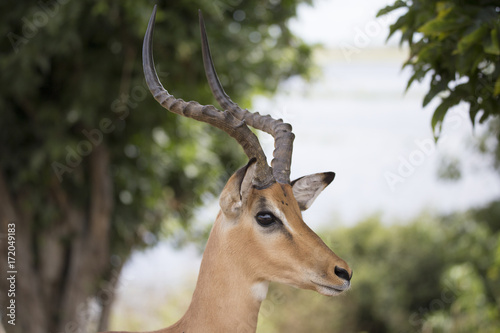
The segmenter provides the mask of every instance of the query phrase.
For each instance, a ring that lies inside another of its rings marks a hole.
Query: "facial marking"
[[[258,206],[259,204],[258,209],[260,211],[265,211],[269,210],[268,205],[269,207],[268,202],[265,197],[260,197],[259,199]]]
[[[293,229],[289,223],[288,222],[284,213],[279,209],[275,209],[275,213],[274,211],[275,216],[279,218],[283,223],[283,224],[287,229],[288,230],[293,231]]]
[[[264,282],[259,282],[252,285],[251,290],[251,292],[254,298],[258,301],[262,302],[267,296],[268,289],[269,283],[268,281],[262,281]]]

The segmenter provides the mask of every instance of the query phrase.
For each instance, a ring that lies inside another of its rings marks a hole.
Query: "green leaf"
[[[479,44],[484,36],[488,33],[488,27],[484,24],[474,30],[470,33],[461,38],[458,43],[457,47],[454,53],[462,53],[474,44]]]
[[[479,123],[481,124],[485,122],[487,120],[490,115],[488,112],[484,111],[480,118]]]
[[[398,30],[403,28],[406,25],[407,21],[407,17],[408,16],[404,15],[400,17],[394,24],[390,25],[390,30],[388,36],[386,40],[389,40],[392,35]],[[403,41],[402,39],[401,42]]]
[[[403,46],[402,45],[404,41],[408,41],[410,48],[413,43],[413,38],[415,31],[411,29],[408,29],[403,32],[399,45],[399,46]]]
[[[420,72],[415,72],[408,81],[407,85],[405,89],[405,92],[407,92],[411,86],[413,82],[417,79],[417,81],[420,80],[421,74]]]
[[[488,44],[484,46],[484,51],[487,53],[495,55],[500,55],[500,45],[498,33],[498,31],[495,27],[490,33],[491,39]]]
[[[435,7],[438,13],[438,17],[441,18],[445,17],[447,15],[452,11],[455,9],[455,5],[450,2],[443,1],[441,2],[437,2]]]
[[[493,95],[495,96],[499,96],[500,94],[500,78],[499,76],[495,83],[494,87],[494,91]]]
[[[459,103],[460,99],[456,98],[454,95],[450,95],[442,101],[440,105],[435,110],[431,121],[431,125],[434,133],[435,140],[437,141],[441,132],[442,128],[442,123],[445,116],[448,110],[453,106]]]
[[[484,60],[484,55],[482,51],[482,48],[478,46],[474,46],[465,51],[462,55],[457,56],[455,64],[456,71],[462,75],[470,75],[476,72],[479,64]]]
[[[469,117],[471,121],[473,128],[475,125],[475,121],[476,117],[480,110],[480,107],[478,103],[476,102],[472,102],[469,109]]]
[[[464,24],[455,19],[445,19],[437,18],[428,22],[416,30],[427,35],[438,36],[444,33],[448,33],[453,31],[463,26]]]
[[[440,43],[429,43],[429,44],[423,47],[418,54],[418,62],[421,63],[433,63],[436,58],[441,56],[442,55],[441,48],[442,44]]]
[[[403,7],[407,7],[407,5],[404,1],[398,0],[392,5],[389,5],[383,8],[377,12],[376,17],[379,17],[387,14],[399,8]]]
[[[448,82],[443,80],[441,81],[437,81],[437,83],[433,83],[435,82],[434,78],[431,84],[431,88],[427,94],[425,96],[423,102],[423,107],[425,107],[436,95],[444,90],[446,90],[448,86],[447,84]]]

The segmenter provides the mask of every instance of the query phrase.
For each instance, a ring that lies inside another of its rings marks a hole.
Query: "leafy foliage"
[[[397,31],[402,33],[400,43],[409,43],[410,55],[404,66],[411,66],[413,74],[408,83],[408,89],[415,80],[422,81],[427,75],[431,76],[430,88],[423,101],[424,107],[437,96],[442,100],[435,110],[432,120],[432,126],[437,139],[441,130],[443,119],[450,108],[462,102],[468,103],[470,118],[473,124],[479,119],[481,123],[492,117],[498,117],[500,110],[500,4],[493,0],[451,0],[445,1],[423,0],[397,0],[394,4],[379,11],[378,16],[385,15],[395,10],[403,8],[407,11],[390,27],[389,38]]]

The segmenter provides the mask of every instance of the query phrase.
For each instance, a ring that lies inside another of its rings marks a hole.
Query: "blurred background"
[[[217,72],[230,97],[243,107],[290,121],[296,134],[291,179],[316,172],[335,171],[337,177],[304,215],[304,219],[356,272],[349,293],[333,298],[272,283],[259,315],[259,332],[500,332],[500,154],[499,143],[500,81],[500,3],[491,0],[413,1],[262,0],[158,1],[154,52],[159,76],[165,87],[177,97],[206,104],[214,103],[203,72],[196,9],[203,10]],[[218,195],[230,175],[247,161],[240,147],[220,131],[169,113],[154,101],[144,83],[141,62],[142,39],[154,3],[150,1],[86,1],[52,0],[34,2],[6,0],[0,4],[1,53],[0,130],[0,252],[2,263],[0,286],[1,323],[5,332],[94,332],[102,330],[155,330],[175,323],[189,306],[208,232],[218,212]],[[16,224],[16,326],[8,324],[7,308],[7,225]],[[258,133],[267,156],[272,155],[273,138]]]

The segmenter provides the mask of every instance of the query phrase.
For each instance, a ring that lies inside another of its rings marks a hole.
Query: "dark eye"
[[[260,225],[264,227],[268,227],[278,221],[278,220],[272,213],[268,212],[259,212],[256,216],[256,220],[258,223]]]

